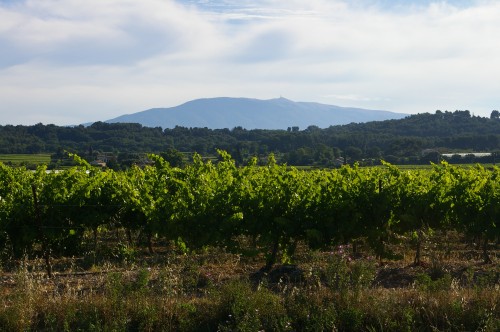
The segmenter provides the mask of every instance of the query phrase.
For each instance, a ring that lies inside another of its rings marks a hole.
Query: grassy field
[[[268,331],[500,331],[499,251],[495,243],[490,243],[494,264],[482,264],[480,250],[464,242],[462,235],[455,233],[437,234],[426,239],[423,264],[412,265],[414,251],[411,242],[404,240],[392,247],[403,259],[379,261],[361,243],[355,256],[351,246],[337,246],[324,251],[314,251],[300,245],[294,265],[277,265],[267,274],[259,270],[265,263],[264,257],[249,257],[230,253],[218,248],[207,248],[199,252],[183,253],[170,243],[155,243],[156,254],[149,254],[137,244],[128,244],[124,233],[114,232],[101,237],[96,252],[86,251],[80,257],[54,259],[54,278],[45,278],[43,260],[34,257],[21,261],[15,266],[4,266],[0,276],[0,330],[13,331]]]
[[[431,169],[432,167],[432,165],[428,164],[430,165],[396,165],[401,169]],[[463,167],[465,168],[470,167],[474,167],[478,164],[477,163],[473,163],[471,164],[453,164],[453,166]],[[489,163],[487,164],[479,164],[482,166],[486,168],[491,168],[495,166],[494,164]]]
[[[0,162],[5,163],[10,163],[14,165],[27,164],[49,164],[51,160],[50,154],[0,154]]]

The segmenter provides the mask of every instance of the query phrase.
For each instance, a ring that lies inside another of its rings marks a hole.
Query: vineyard
[[[243,251],[251,249],[263,251],[267,255],[268,269],[278,260],[292,262],[295,247],[300,240],[312,248],[353,243],[363,237],[379,258],[390,257],[386,243],[398,237],[413,236],[416,242],[415,264],[419,262],[419,239],[430,231],[453,230],[466,234],[469,239],[482,242],[484,262],[491,262],[488,252],[489,241],[498,240],[500,231],[496,224],[500,218],[500,169],[468,168],[453,167],[447,164],[435,165],[432,170],[402,170],[388,164],[383,168],[344,167],[340,169],[303,171],[276,164],[271,155],[265,168],[255,164],[237,168],[228,154],[221,152],[220,163],[204,162],[196,155],[193,164],[181,169],[172,167],[160,157],[153,156],[154,166],[118,172],[93,168],[80,159],[82,166],[59,172],[46,172],[43,166],[35,172],[28,172],[24,169],[0,165],[0,233],[4,256],[19,258],[39,244],[45,254],[74,255],[85,233],[93,233],[97,241],[99,229],[113,225],[129,232],[140,232],[148,237],[149,250],[153,251],[152,241],[159,238],[175,242],[185,250],[199,249],[208,246],[218,246]],[[243,248],[237,239],[243,236],[252,239],[253,248]]]
[[[481,166],[463,168],[442,163],[429,169],[403,170],[389,164],[375,168],[345,166],[339,169],[302,170],[277,164],[271,154],[266,166],[258,166],[255,159],[245,166],[237,167],[229,155],[221,150],[218,162],[203,161],[199,155],[194,156],[193,163],[182,168],[172,167],[159,156],[150,155],[154,164],[145,168],[133,167],[125,171],[104,170],[92,167],[77,156],[73,156],[81,166],[58,172],[48,172],[42,166],[33,172],[0,164],[0,229],[1,261],[4,266],[13,266],[29,258],[43,258],[46,276],[53,277],[53,259],[81,256],[83,250],[95,254],[99,245],[110,232],[123,232],[130,246],[143,246],[152,256],[161,245],[182,253],[204,253],[211,248],[242,257],[262,257],[264,263],[258,273],[270,273],[278,263],[287,266],[296,263],[297,250],[349,248],[353,257],[361,256],[360,250],[375,256],[377,261],[399,259],[402,254],[395,249],[400,242],[411,243],[414,267],[422,264],[423,242],[433,234],[459,234],[460,241],[480,247],[481,259],[486,265],[496,261],[495,253],[500,235],[500,168],[485,169]],[[125,247],[120,254],[127,255]]]

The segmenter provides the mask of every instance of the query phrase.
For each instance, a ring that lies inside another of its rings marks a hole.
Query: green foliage
[[[126,244],[122,243],[118,243],[113,249],[111,255],[112,253],[113,258],[125,264],[130,264],[135,262],[136,260],[136,250],[132,247]]]
[[[364,313],[360,309],[356,308],[348,307],[340,311],[339,316],[339,329],[343,331],[359,331],[363,325],[364,319]]]
[[[224,287],[221,291],[222,300],[221,301],[224,306],[223,311],[226,315],[226,321],[218,326],[219,331],[259,331],[263,330],[276,331],[283,331],[289,329],[291,320],[287,315],[286,310],[278,295],[274,294],[265,288],[261,288],[254,292],[249,282],[245,281],[234,281]]]
[[[299,331],[332,331],[336,329],[336,325],[338,318],[336,303],[327,298],[323,299],[320,297],[312,295],[309,291],[298,291],[286,298],[286,306],[288,314],[292,319],[292,330]]]
[[[331,289],[338,292],[342,295],[345,296],[351,291],[357,294],[362,290],[371,286],[375,278],[376,272],[375,266],[373,263],[361,261],[351,261],[340,255],[335,254],[328,257],[328,264],[324,272],[324,278],[327,286]]]
[[[426,292],[430,292],[432,293],[440,291],[450,291],[452,284],[452,279],[451,275],[447,273],[439,278],[434,280],[427,274],[418,274],[416,281],[416,285],[419,290]]]
[[[71,255],[79,251],[85,234],[93,234],[95,251],[100,227],[122,227],[128,235],[134,232],[147,238],[149,251],[154,253],[154,239],[171,240],[182,253],[214,246],[242,253],[248,252],[263,253],[267,258],[267,270],[276,262],[293,263],[297,244],[304,242],[314,249],[349,244],[362,238],[379,258],[393,257],[387,246],[395,237],[414,236],[418,257],[422,240],[434,230],[454,229],[482,239],[486,262],[489,241],[499,238],[498,220],[500,212],[500,169],[468,168],[455,167],[444,163],[429,170],[401,170],[387,163],[382,168],[362,168],[357,165],[331,170],[302,170],[278,164],[272,154],[265,166],[258,166],[255,161],[239,168],[228,153],[219,150],[219,161],[204,161],[200,155],[193,155],[193,163],[182,168],[173,167],[160,156],[150,155],[154,165],[119,171],[75,167],[59,172],[49,172],[42,166],[33,172],[0,164],[0,244],[4,246],[3,258],[22,257],[25,253],[39,255],[43,251],[58,255]],[[114,254],[122,261],[134,261],[136,246],[130,236],[129,243],[114,249]],[[239,241],[242,236],[253,240],[251,247]]]
[[[97,122],[89,126],[63,127],[39,124],[32,126],[0,126],[0,153],[19,154],[58,153],[62,148],[93,160],[96,151],[111,153],[118,157],[108,165],[119,163],[123,166],[130,166],[137,158],[130,155],[147,152],[161,154],[174,166],[179,166],[188,159],[187,155],[195,152],[205,155],[213,155],[217,149],[223,148],[234,155],[238,165],[246,164],[253,156],[265,157],[270,151],[274,152],[278,161],[294,165],[337,167],[344,163],[338,157],[347,157],[347,163],[351,164],[358,161],[368,165],[379,164],[380,158],[398,164],[429,164],[429,160],[437,162],[439,148],[451,151],[487,151],[498,153],[500,141],[500,121],[494,116],[490,119],[470,115],[470,111],[452,111],[418,114],[400,120],[382,121],[335,126],[323,129],[313,126],[304,130],[264,130],[260,129],[248,130],[242,128],[226,129],[190,128],[178,127],[165,129],[144,127],[140,124],[110,123]],[[475,161],[494,163],[496,157],[491,156],[484,158],[470,158],[467,162]],[[27,161],[30,165],[39,162],[30,157]],[[435,149],[433,153],[421,154],[427,149]]]

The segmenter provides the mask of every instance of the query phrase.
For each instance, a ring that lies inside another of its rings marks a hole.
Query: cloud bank
[[[154,0],[26,0],[22,1],[0,1],[0,124],[56,123],[60,125],[107,119],[153,107],[170,107],[195,98],[222,96],[268,98],[283,96],[296,101],[310,101],[411,113],[443,110],[468,109],[476,115],[488,116],[492,110],[500,107],[499,89],[500,63],[497,59],[500,49],[496,40],[500,33],[500,4],[496,1],[400,1],[374,0],[338,1],[334,0],[182,1]]]

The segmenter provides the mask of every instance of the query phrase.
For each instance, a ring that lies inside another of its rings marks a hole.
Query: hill
[[[173,128],[177,126],[215,129],[240,127],[248,129],[286,129],[290,127],[306,128],[312,124],[323,128],[334,125],[405,118],[407,114],[384,111],[345,107],[309,102],[296,102],[283,98],[264,100],[244,98],[234,98],[222,97],[220,98],[197,99],[175,107],[167,108],[155,108],[132,114],[124,115],[104,122],[111,123],[139,123],[144,126],[151,127]]]

